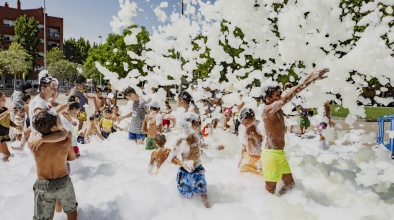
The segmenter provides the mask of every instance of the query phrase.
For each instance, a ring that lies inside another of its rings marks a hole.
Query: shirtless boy
[[[295,185],[293,177],[287,160],[283,150],[285,146],[285,126],[282,108],[288,102],[297,94],[315,81],[326,78],[325,73],[329,72],[328,68],[312,72],[302,81],[298,85],[294,87],[283,97],[281,97],[279,84],[275,82],[270,82],[269,85],[263,86],[261,97],[262,100],[266,105],[263,110],[263,119],[265,134],[265,139],[263,143],[264,149],[262,150],[261,157],[262,169],[266,183],[266,190],[274,195],[276,188],[276,184],[282,179],[285,185],[279,190],[279,194],[281,195],[285,193]]]
[[[96,95],[94,96],[90,95],[86,95],[86,96],[88,99],[92,99],[94,103],[95,109],[95,113],[97,114],[101,114],[102,111],[105,106],[105,99],[102,95],[102,91],[99,89],[96,90]]]
[[[208,145],[202,142],[201,136],[199,134],[201,127],[201,122],[197,114],[193,112],[185,112],[179,119],[178,125],[182,128],[182,133],[175,143],[175,146],[169,157],[172,163],[180,166],[177,176],[177,188],[182,195],[188,198],[192,197],[194,193],[200,194],[205,207],[208,208],[210,207],[207,194],[207,184],[205,178],[205,170],[201,163],[200,157],[202,152],[201,148],[208,149]],[[223,150],[225,146],[220,145],[215,147],[218,150]],[[176,156],[181,154],[181,160]]]
[[[99,116],[95,114],[93,114],[93,115],[89,117],[90,122],[90,126],[82,130],[77,138],[78,143],[85,144],[90,143],[91,141],[91,136],[93,135],[97,135],[103,142],[104,138],[100,132],[97,128],[98,122],[98,118]]]
[[[71,144],[71,134],[69,131],[65,140],[54,143],[45,142],[39,147],[37,151],[33,152],[37,170],[37,179],[33,186],[34,194],[34,215],[33,219],[49,219],[53,216],[55,209],[55,201],[58,200],[61,204],[63,209],[67,215],[68,219],[77,219],[77,208],[78,204],[75,195],[74,188],[68,173],[66,162],[75,159],[75,154]],[[60,130],[66,131],[62,127],[58,116],[50,114],[48,111],[44,110],[35,115],[33,119],[33,127],[44,136]]]
[[[256,121],[254,112],[251,108],[243,107],[239,114],[239,119],[241,123],[239,130],[239,134],[238,137],[240,138],[242,145],[241,158],[239,162],[238,166],[241,172],[249,172],[261,175],[261,164],[260,160],[261,150],[261,146],[263,138],[260,131],[257,129],[258,125],[258,121]]]
[[[147,135],[146,144],[145,149],[150,150],[157,149],[157,147],[155,144],[154,140],[156,136],[156,134],[161,133],[162,133],[163,129],[162,122],[162,116],[160,113],[160,103],[156,100],[152,100],[150,104],[150,114],[146,115],[142,125],[142,132],[146,133]]]
[[[148,169],[148,173],[151,173],[154,166],[155,164],[156,166],[156,174],[157,174],[159,169],[164,162],[165,162],[169,155],[171,151],[170,149],[164,147],[165,143],[166,143],[166,139],[165,135],[161,134],[157,134],[154,140],[155,143],[158,148],[152,152],[150,161]]]

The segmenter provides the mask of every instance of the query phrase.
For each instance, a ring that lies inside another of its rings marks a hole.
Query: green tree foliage
[[[130,51],[141,57],[143,51],[146,50],[146,43],[149,42],[149,34],[143,26],[142,31],[136,35],[138,42],[139,43],[131,45],[126,45],[124,41],[124,37],[132,33],[133,28],[135,28],[138,26],[131,26],[130,28],[123,31],[122,35],[110,34],[109,35],[106,42],[104,44],[92,49],[89,53],[89,55],[86,61],[83,66],[83,71],[86,77],[96,80],[94,81],[98,81],[101,73],[99,73],[95,66],[95,62],[99,62],[103,66],[104,66],[109,70],[118,74],[122,78],[126,77],[130,71],[135,69],[139,71],[143,76],[147,74],[143,69],[144,64],[145,66],[145,61],[141,59],[131,59],[127,52]],[[126,70],[124,63],[127,63],[128,67]]]
[[[65,55],[63,53],[59,48],[55,47],[52,50],[48,52],[47,57],[47,68],[49,73],[53,76],[59,79],[67,80],[67,81],[71,82],[75,80],[78,74],[77,68],[77,64],[76,64],[65,59]]]
[[[14,29],[15,33],[14,37],[14,41],[20,44],[27,52],[32,58],[31,60],[32,64],[32,68],[37,65],[36,64],[34,59],[38,57],[38,48],[37,48],[40,42],[38,35],[39,31],[38,26],[39,26],[39,22],[32,17],[28,18],[26,17],[28,16],[24,15],[16,19],[15,23],[15,27]]]
[[[73,38],[70,38],[64,42],[64,50],[65,58],[69,61],[74,63],[83,64],[86,60],[88,56],[89,50],[92,48],[89,41],[84,39],[85,38],[80,38],[77,40]]]
[[[8,50],[4,50],[0,51],[0,66],[4,68],[0,70],[0,72],[6,71],[7,73],[14,74],[16,80],[16,78],[17,74],[21,74],[24,79],[28,72],[32,67],[32,61],[31,63],[32,58],[22,46],[16,42],[13,42]],[[14,82],[14,88],[15,86],[15,80]]]

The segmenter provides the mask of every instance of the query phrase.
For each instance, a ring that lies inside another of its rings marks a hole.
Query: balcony
[[[48,37],[52,38],[56,38],[59,39],[60,37],[60,33],[48,33]]]

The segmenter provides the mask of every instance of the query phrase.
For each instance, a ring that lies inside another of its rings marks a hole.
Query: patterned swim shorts
[[[205,169],[201,166],[203,165],[199,165],[194,171],[190,173],[185,170],[185,169],[181,167],[178,171],[177,177],[176,179],[177,183],[177,187],[180,193],[184,196],[188,198],[192,197],[194,193],[202,194],[206,194],[207,192],[207,184],[205,178]]]

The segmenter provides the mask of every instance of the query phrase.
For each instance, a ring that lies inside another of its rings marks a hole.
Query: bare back
[[[280,108],[278,111],[272,111],[272,109],[264,108],[263,120],[264,124],[265,132],[266,136],[265,143],[265,148],[270,149],[274,149],[283,150],[285,146],[285,126],[283,112]],[[274,104],[276,103],[271,103]]]
[[[66,165],[67,159],[71,159],[71,160],[75,158],[75,154],[72,147],[71,142],[71,137],[68,135],[65,140],[55,143],[48,143],[44,142],[38,149],[34,154],[37,170],[37,175],[39,179],[53,179],[62,177],[68,174],[67,166]]]
[[[151,164],[153,164],[155,162],[157,166],[157,168],[160,168],[161,166],[165,161],[168,157],[171,151],[172,150],[163,147],[159,147],[159,148],[152,152],[151,159]]]

